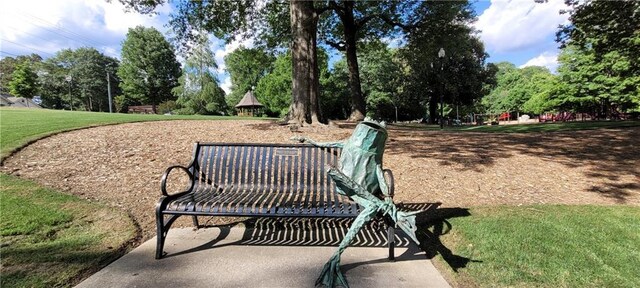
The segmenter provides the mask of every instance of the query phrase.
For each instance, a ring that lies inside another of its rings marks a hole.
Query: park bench
[[[341,148],[322,148],[306,144],[195,143],[191,162],[187,167],[179,166],[171,166],[164,173],[161,180],[162,196],[156,206],[157,236],[156,259],[163,257],[163,247],[169,228],[178,217],[183,215],[192,216],[194,226],[199,227],[197,216],[294,217],[340,217],[355,218],[361,211],[361,207],[346,196],[335,193],[335,185],[326,173],[326,165],[337,165]],[[185,170],[191,181],[187,190],[170,195],[167,191],[167,178],[173,169]],[[385,216],[384,220],[387,225],[387,239],[390,261],[394,258],[394,226]],[[384,170],[391,196],[394,190],[393,176],[390,170]]]

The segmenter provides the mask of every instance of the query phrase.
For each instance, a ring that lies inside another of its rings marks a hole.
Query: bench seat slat
[[[330,214],[343,217],[356,216],[360,212],[360,208],[356,205],[356,210],[345,209],[330,211],[333,213],[313,213],[313,211],[319,212],[324,210],[319,207],[305,206],[300,205],[294,206],[286,199],[295,197],[300,191],[287,190],[275,191],[269,187],[265,186],[260,189],[251,189],[251,187],[243,187],[231,186],[221,189],[211,186],[210,190],[202,189],[195,193],[182,196],[170,202],[166,207],[165,212],[190,212],[207,215],[266,214],[276,216],[311,216],[314,214],[321,216]],[[256,206],[255,209],[246,209],[255,207],[245,207],[242,202],[251,203],[252,198],[263,198],[270,195],[279,201],[274,201],[268,205],[260,206]],[[349,207],[354,207],[354,202],[350,201],[347,197],[343,197],[338,205],[345,205]],[[250,198],[246,202],[242,199]]]

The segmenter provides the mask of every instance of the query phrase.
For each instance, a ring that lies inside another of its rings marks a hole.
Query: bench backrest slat
[[[256,206],[272,209],[271,204],[276,203],[288,203],[287,207],[316,207],[321,210],[315,212],[322,214],[326,208],[328,214],[335,210],[348,209],[344,207],[337,207],[336,203],[341,202],[342,197],[334,193],[335,189],[333,183],[326,174],[326,165],[336,166],[341,148],[321,148],[309,145],[295,144],[239,144],[211,143],[197,145],[194,152],[193,172],[196,178],[196,189],[211,189],[212,184],[221,190],[232,186],[251,191],[262,190],[270,193],[260,193],[257,199],[251,199]]]

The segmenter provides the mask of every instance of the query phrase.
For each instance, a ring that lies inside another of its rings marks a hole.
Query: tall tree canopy
[[[617,109],[624,111],[632,111],[640,108],[640,2],[631,0],[621,1],[611,1],[597,0],[589,1],[565,0],[571,9],[564,12],[569,13],[571,24],[563,26],[557,33],[557,39],[564,47],[559,59],[560,66],[558,70],[561,78],[562,87],[559,102],[568,108],[584,111],[590,111],[608,116]]]
[[[320,30],[321,37],[327,44],[340,51],[344,52],[348,69],[352,111],[349,119],[354,121],[364,119],[366,112],[366,101],[362,92],[360,71],[357,52],[358,44],[362,41],[378,40],[383,37],[399,37],[402,32],[407,32],[418,26],[424,19],[421,12],[425,12],[424,5],[419,1],[353,1],[331,0],[326,2],[326,7],[320,7],[324,10],[329,10],[334,12],[323,17],[320,23]]]
[[[263,50],[265,49],[240,47],[229,54],[224,58],[226,67],[231,79],[231,91],[227,98],[227,105],[232,109],[242,98],[246,92],[256,87],[261,78],[268,74],[272,70],[272,66],[276,58]],[[287,90],[289,95],[286,103],[290,104],[290,86]],[[286,74],[289,79],[288,84],[291,85],[291,73]],[[290,67],[292,63],[286,62]]]
[[[289,2],[278,0],[258,2],[248,0],[234,1],[196,1],[182,0],[176,2],[177,12],[173,14],[170,23],[176,34],[183,44],[187,44],[196,35],[195,31],[207,31],[213,33],[216,37],[230,41],[249,34],[267,45],[280,45],[290,42],[293,60],[292,99],[287,120],[300,124],[319,122],[322,118],[318,102],[319,92],[319,83],[317,65],[316,45],[318,12],[313,1],[294,0]],[[155,7],[168,1],[165,0],[119,0],[128,7],[143,13],[151,13]],[[289,25],[284,25],[283,19],[290,18]],[[189,49],[189,45],[183,45],[184,49]]]
[[[178,85],[178,79],[181,73],[180,65],[177,61],[174,49],[159,31],[154,28],[150,28],[139,26],[134,28],[130,28],[124,41],[122,47],[122,62],[117,73],[121,80],[120,85],[126,96],[142,104],[152,104],[155,113],[156,105],[166,100],[170,100],[174,98],[171,92],[172,89]]]
[[[225,92],[219,87],[217,77],[212,73],[218,68],[210,47],[210,42],[205,33],[195,40],[197,41],[186,60],[182,75],[179,79],[179,86],[173,88],[172,92],[178,97],[176,101],[178,105],[183,107],[180,112],[186,114],[224,114],[226,111]]]
[[[12,79],[9,83],[10,93],[17,97],[21,97],[29,99],[33,98],[38,89],[37,80],[38,82],[38,76],[34,71],[32,63],[28,61],[24,61],[18,64],[12,74]]]
[[[549,102],[552,95],[555,91],[557,84],[556,78],[547,68],[538,66],[531,66],[520,69],[513,64],[508,62],[502,62],[495,64],[498,69],[496,76],[496,86],[487,96],[482,99],[483,104],[489,113],[497,114],[504,112],[520,112],[537,113],[547,112],[554,107],[544,103]]]
[[[422,3],[419,11],[425,15],[421,23],[408,37],[408,44],[403,50],[404,57],[411,69],[409,75],[411,82],[407,93],[417,94],[409,97],[419,99],[429,107],[429,118],[432,123],[436,120],[438,103],[441,96],[445,97],[443,102],[454,105],[468,105],[479,99],[487,93],[486,84],[492,82],[495,70],[485,63],[487,56],[482,43],[478,38],[470,24],[476,19],[472,6],[466,1],[427,1]],[[438,55],[441,48],[445,50],[445,57],[439,59]]]
[[[367,115],[377,119],[392,121],[396,120],[398,106],[402,106],[399,117],[403,119],[407,111],[402,111],[404,107],[401,96],[404,86],[403,80],[405,79],[406,75],[403,70],[403,64],[397,49],[389,49],[385,43],[377,43],[368,49],[363,49],[360,59],[360,65],[362,78],[363,92],[367,103]]]
[[[288,51],[279,55],[273,64],[273,69],[266,75],[260,79],[255,89],[255,94],[258,99],[266,108],[268,116],[282,116],[288,113],[288,108],[290,105],[291,91],[292,87],[291,83],[292,79],[291,74],[293,73],[292,66],[292,57],[290,51]],[[332,107],[328,107],[335,104],[334,99],[335,95],[326,92],[325,85],[329,85],[328,56],[324,50],[320,49],[318,54],[319,68],[319,82],[321,86],[320,91],[324,91],[320,95],[319,104],[322,105],[322,111],[331,111]],[[326,117],[332,117],[328,113]]]
[[[117,94],[117,79],[113,75],[119,64],[117,59],[106,56],[93,48],[82,47],[75,50],[65,49],[58,51],[53,57],[46,59],[39,67],[42,102],[45,107],[60,109],[70,109],[73,101],[73,110],[100,111],[109,111],[107,89],[108,82],[112,85],[112,92]],[[111,81],[106,80],[108,71]]]
[[[17,65],[26,61],[28,61],[33,64],[38,63],[42,61],[42,57],[34,53],[29,55],[21,55],[14,58],[12,57],[5,57],[0,60],[0,92],[9,93],[9,82],[11,82],[13,73],[15,70]]]

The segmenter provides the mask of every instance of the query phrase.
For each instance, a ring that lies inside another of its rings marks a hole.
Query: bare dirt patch
[[[640,205],[640,128],[610,129],[570,132],[518,134],[462,133],[406,130],[391,126],[384,166],[393,170],[396,182],[396,200],[408,203],[432,203],[441,202],[443,207],[466,207],[483,205],[566,204]],[[154,207],[160,195],[160,176],[169,165],[188,165],[194,142],[248,142],[277,143],[288,142],[290,137],[301,134],[319,140],[336,140],[348,137],[352,129],[332,127],[300,128],[298,133],[266,121],[168,121],[125,124],[93,128],[59,134],[33,143],[5,161],[2,171],[37,181],[42,185],[121,208],[128,212],[140,226],[145,239],[155,236]]]

